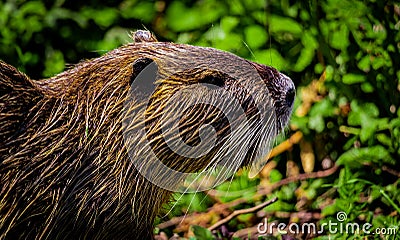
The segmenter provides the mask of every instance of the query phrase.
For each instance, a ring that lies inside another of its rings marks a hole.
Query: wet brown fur
[[[151,184],[139,174],[129,159],[124,143],[121,125],[124,117],[122,108],[135,72],[132,67],[136,59],[147,57],[155,60],[164,58],[173,59],[176,51],[204,51],[203,48],[167,43],[137,41],[112,51],[99,58],[79,63],[75,67],[49,79],[37,81],[32,80],[12,66],[0,61],[0,239],[152,239],[152,224],[163,203],[169,199],[171,193]],[[192,163],[174,163],[182,169],[194,168]],[[207,50],[203,58],[212,58],[211,54],[216,50]],[[162,89],[153,96],[162,98],[163,91],[171,91],[167,89]],[[173,62],[178,64],[185,59],[176,58]],[[178,83],[186,80],[177,76]]]

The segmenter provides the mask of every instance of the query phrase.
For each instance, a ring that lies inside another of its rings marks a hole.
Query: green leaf
[[[241,222],[250,222],[254,217],[254,213],[248,213],[246,214],[241,214],[236,218]]]
[[[261,11],[254,11],[251,15],[257,22],[263,26],[266,26],[267,24],[267,19],[265,10]]]
[[[341,24],[339,27],[339,29],[335,29],[332,33],[330,40],[330,45],[334,48],[339,50],[343,50],[347,48],[349,45],[350,44],[348,34],[349,36],[349,31],[346,25],[345,24]]]
[[[128,34],[129,30],[124,28],[118,27],[114,27],[110,29],[109,29],[104,36],[104,37],[103,41],[98,42],[96,49],[107,50],[111,50],[118,47],[122,44],[132,41]]]
[[[377,134],[376,137],[378,141],[382,143],[382,144],[388,146],[386,147],[391,147],[392,145],[392,139],[385,134],[381,133],[379,134]]]
[[[253,10],[256,9],[264,8],[266,3],[265,0],[242,0],[242,1],[248,10],[249,9]]]
[[[309,31],[305,31],[301,38],[301,41],[304,47],[306,48],[313,49],[317,49],[319,46],[319,44],[317,40],[313,34],[312,35],[312,31],[308,30]]]
[[[303,31],[303,27],[298,23],[294,20],[290,18],[278,16],[276,15],[272,15],[269,19],[269,29],[271,33],[279,33],[286,32],[290,33],[294,35],[298,35],[302,34]]]
[[[245,36],[245,40],[248,45],[253,49],[256,49],[260,47],[265,44],[266,44],[267,36],[266,29],[258,25],[252,25],[244,29]]]
[[[293,114],[290,121],[290,125],[292,125],[301,130],[304,134],[309,134],[310,130],[309,126],[308,128],[309,118],[307,116],[303,117],[299,117],[295,114]]]
[[[314,67],[314,72],[317,74],[322,74],[322,72],[323,72],[325,68],[321,63],[317,63]]]
[[[128,19],[132,18],[137,19],[139,19],[146,23],[150,23],[155,17],[156,16],[155,5],[153,2],[149,1],[140,1],[136,3],[131,4],[133,3],[126,1],[120,8],[121,14],[123,18]]]
[[[286,202],[281,200],[282,199],[277,199],[279,200],[274,203],[265,207],[264,210],[264,211],[268,212],[283,211],[293,211],[294,207],[292,204]]]
[[[200,226],[194,225],[191,226],[191,227],[194,234],[196,238],[196,239],[203,240],[214,240],[215,238],[209,230]]]
[[[259,63],[274,67],[275,68],[279,70],[285,69],[285,67],[287,67],[286,61],[276,49],[269,49],[267,50],[255,51],[253,61],[259,62]]]
[[[367,55],[362,58],[362,59],[357,62],[357,65],[359,69],[365,72],[368,72],[370,69],[371,57],[368,55]]]
[[[37,15],[42,15],[42,16],[46,14],[46,9],[43,2],[39,1],[28,1],[30,2],[26,2],[19,10],[19,14],[23,15],[24,16],[32,14]]]
[[[374,70],[376,70],[384,66],[386,66],[388,60],[382,57],[381,57],[377,56],[379,57],[374,57],[371,63]]]
[[[240,0],[230,0],[232,1],[227,1],[228,5],[229,4],[230,9],[230,13],[233,15],[243,15],[243,14],[246,10],[243,5],[242,1]]]
[[[313,59],[315,54],[314,55],[315,51],[313,48],[303,48],[301,51],[300,55],[294,67],[293,68],[294,71],[300,72],[304,70],[307,66],[309,66]]]
[[[381,121],[377,119],[379,112],[378,108],[372,103],[367,103],[360,105],[354,99],[351,104],[351,110],[353,110],[349,113],[348,120],[348,124],[354,126],[361,126],[360,137],[361,142],[365,142],[373,138],[374,134],[381,123]]]
[[[374,87],[371,83],[367,82],[363,82],[361,85],[361,88],[364,93],[370,93],[374,92],[375,88]]]
[[[116,19],[117,19],[118,15],[117,11],[115,9],[111,8],[105,8],[100,10],[88,8],[85,8],[82,13],[85,16],[90,19],[91,18],[97,25],[101,27],[106,28],[113,24]]]
[[[362,125],[365,121],[369,121],[371,119],[378,117],[379,113],[379,111],[375,104],[371,103],[367,103],[360,105],[358,104],[357,100],[353,100],[350,105],[351,107],[351,111],[349,114],[348,120],[348,124],[353,126]]]
[[[389,203],[397,212],[400,212],[400,206],[396,204],[388,194],[387,195],[383,189],[381,189],[380,192]]]
[[[360,138],[361,142],[365,142],[373,137],[373,136],[377,129],[378,123],[373,119],[369,119],[364,121],[363,121],[361,125],[362,126],[360,134]]]
[[[46,58],[45,65],[45,69],[43,73],[44,76],[49,77],[53,76],[54,75],[63,71],[65,67],[65,63],[63,54],[61,51],[57,50],[49,50],[48,57]]]
[[[278,170],[274,169],[272,171],[271,169],[270,176],[270,182],[275,183],[273,182],[277,182],[282,179],[283,176],[282,175]]]
[[[361,148],[355,148],[351,149],[344,153],[338,158],[337,163],[339,165],[347,165],[351,167],[362,167],[364,162],[373,162],[380,163],[383,161],[382,160],[386,162],[393,162],[393,160],[390,155],[390,154],[387,149],[382,146],[378,145],[376,146]]]
[[[321,133],[325,128],[325,122],[322,116],[320,115],[313,115],[315,116],[310,116],[309,120],[309,124],[308,125],[310,129],[313,129],[319,133]]]
[[[168,6],[166,13],[166,18],[168,26],[174,31],[179,32],[192,30],[197,29],[208,24],[211,24],[217,20],[226,10],[222,4],[217,2],[213,2],[213,4],[197,4],[195,7],[191,8],[186,7],[184,3],[178,1],[174,1]]]
[[[295,197],[295,191],[297,187],[295,186],[297,185],[285,185],[281,187],[281,191],[279,191],[278,199],[285,200],[287,201]]]
[[[231,30],[235,28],[239,23],[241,21],[236,17],[230,16],[226,16],[222,18],[220,23],[221,27],[224,32],[231,32]]]
[[[343,83],[348,84],[352,84],[364,82],[366,80],[366,76],[364,75],[357,74],[353,74],[349,73],[349,74],[344,75],[342,79]]]
[[[186,31],[190,30],[195,29],[201,26],[201,17],[198,11],[194,11],[190,9],[187,9],[183,2],[173,1],[167,10],[166,15],[167,13],[167,22],[171,29],[178,32],[182,31]]]
[[[77,13],[72,11],[68,9],[60,8],[53,8],[45,15],[45,19],[46,24],[52,27],[56,27],[57,25],[57,20],[71,20],[75,22],[79,25],[80,28],[86,28],[88,19],[88,17],[82,14]],[[66,29],[70,29],[69,26],[64,26],[60,29],[64,29],[64,33],[65,33]]]
[[[309,114],[311,116],[317,116],[317,115],[325,117],[329,117],[334,116],[335,112],[335,108],[332,103],[332,102],[329,98],[325,98],[320,101],[314,104]]]
[[[204,38],[211,42],[211,45],[215,48],[227,51],[231,51],[235,52],[238,49],[243,46],[242,40],[243,42],[243,40],[241,36],[235,33],[226,33],[221,29],[220,25],[215,27],[211,28],[204,34]]]

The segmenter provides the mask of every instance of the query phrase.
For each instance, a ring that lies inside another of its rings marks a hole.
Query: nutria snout
[[[13,67],[0,61],[0,210],[0,239],[143,239],[152,238],[152,228],[154,219],[173,191],[193,188],[194,180],[209,178],[214,170],[219,171],[212,186],[219,183],[243,165],[250,165],[256,169],[260,166],[259,159],[267,155],[273,139],[288,123],[295,95],[295,87],[290,79],[273,68],[242,59],[232,54],[214,49],[179,44],[159,42],[147,31],[138,31],[133,36],[135,42],[116,49],[98,58],[79,63],[74,67],[51,78],[37,81],[31,79]],[[196,185],[193,190],[202,190],[202,186]]]

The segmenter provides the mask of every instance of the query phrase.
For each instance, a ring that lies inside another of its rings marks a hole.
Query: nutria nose
[[[295,89],[292,87],[290,87],[287,91],[285,95],[285,102],[287,106],[291,108],[294,102],[295,96]]]

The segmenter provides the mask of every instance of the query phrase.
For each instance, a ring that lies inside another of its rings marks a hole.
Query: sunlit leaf
[[[349,74],[344,75],[342,79],[343,83],[348,84],[353,84],[357,83],[364,82],[366,78],[366,76],[359,74],[353,74],[349,73]]]
[[[211,232],[207,229],[199,226],[194,225],[192,226],[191,227],[193,232],[197,239],[211,240],[215,239]]]
[[[254,54],[254,60],[257,62],[270,66],[274,67],[279,70],[280,70],[284,69],[288,67],[286,63],[286,61],[277,50],[273,49],[269,49],[267,50],[255,51]]]
[[[266,44],[267,36],[267,29],[264,28],[258,25],[248,26],[244,31],[245,35],[245,42],[251,47],[249,48],[255,49],[261,47],[261,46]]]
[[[278,16],[277,15],[273,15],[268,18],[269,20],[269,24],[270,28],[269,29],[271,33],[278,33],[287,32],[295,35],[299,35],[302,33],[303,29],[301,25],[294,20],[290,18]]]
[[[346,165],[354,167],[361,167],[364,162],[368,162],[370,161],[375,162],[379,162],[383,161],[388,162],[393,162],[393,160],[390,155],[390,154],[387,149],[382,146],[377,145],[377,146],[368,147],[362,148],[354,148],[344,153],[338,158],[337,163],[337,164],[342,165]]]

